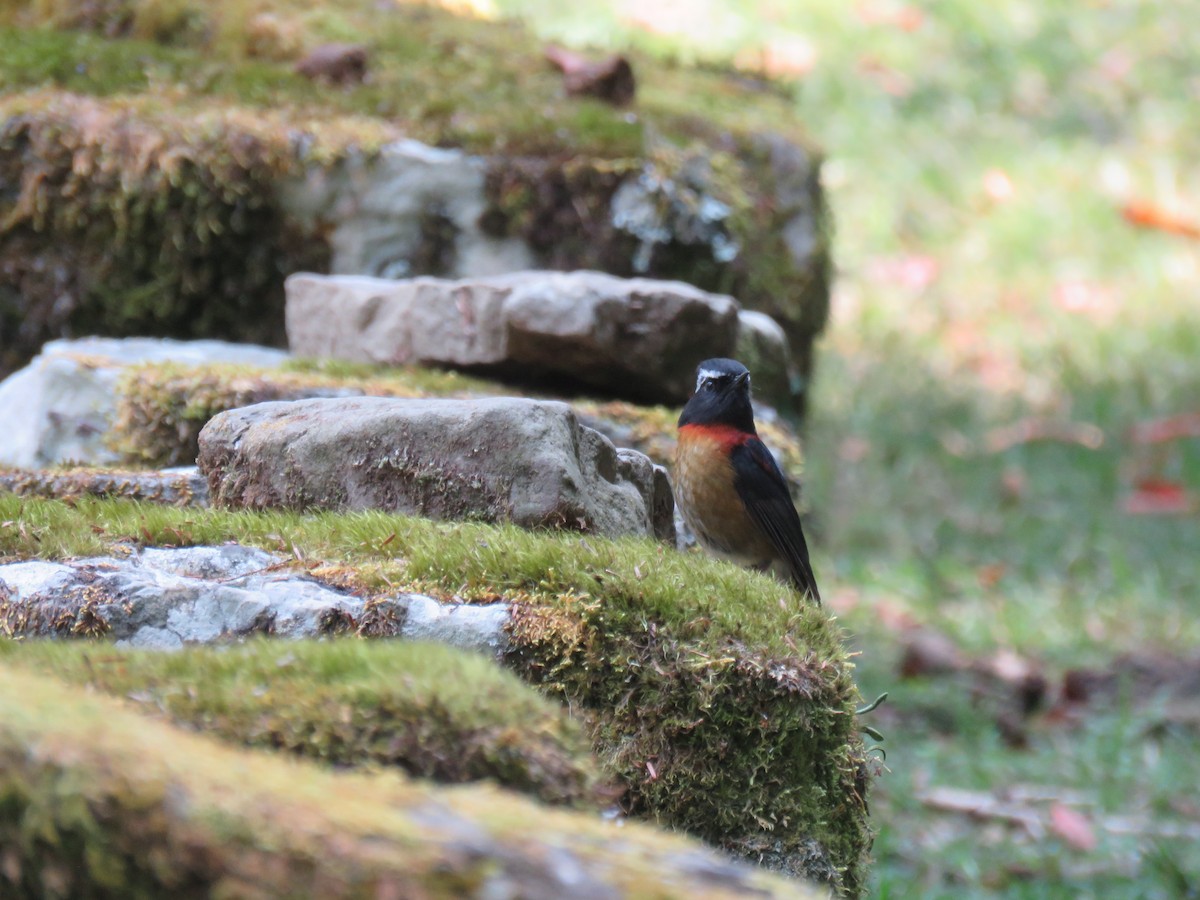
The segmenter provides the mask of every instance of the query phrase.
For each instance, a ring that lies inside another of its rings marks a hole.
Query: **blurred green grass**
[[[897,620],[940,630],[971,655],[1011,649],[1044,672],[1053,686],[1070,666],[1106,667],[1118,654],[1187,655],[1200,645],[1200,522],[1196,516],[1132,516],[1120,508],[1138,468],[1153,461],[1128,438],[1133,424],[1200,408],[1200,243],[1180,235],[1135,227],[1120,215],[1132,200],[1200,219],[1200,78],[1194,47],[1195,4],[1088,2],[785,3],[780,0],[676,0],[651,18],[633,2],[552,4],[539,0],[496,0],[500,12],[525,18],[546,37],[594,47],[638,47],[664,56],[717,64],[789,53],[806,73],[792,83],[795,115],[828,153],[824,179],[837,224],[834,320],[821,346],[810,427],[807,488],[822,585],[860,652],[859,677],[864,696],[892,692],[880,714],[889,770],[872,800],[879,835],[872,891],[876,897],[1200,897],[1200,864],[1191,841],[1150,833],[1111,833],[1105,823],[1124,819],[1196,827],[1197,807],[1177,802],[1200,781],[1195,725],[1177,722],[1159,695],[1126,694],[1068,724],[1035,715],[1024,750],[1006,745],[991,709],[954,678],[899,680]],[[1098,846],[1081,851],[1053,833],[1037,838],[1002,823],[933,812],[918,799],[932,786],[1001,792],[1015,785],[1036,785],[1045,796],[1061,795],[1092,824]],[[1030,419],[1092,425],[1100,446],[1034,441],[999,447],[998,430]],[[1152,474],[1200,492],[1200,441],[1173,444]]]

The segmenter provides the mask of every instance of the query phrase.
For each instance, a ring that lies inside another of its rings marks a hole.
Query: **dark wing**
[[[799,517],[784,477],[770,452],[759,439],[754,438],[734,447],[732,454],[736,489],[752,519],[764,532],[777,552],[786,560],[795,586],[819,605],[820,599]]]

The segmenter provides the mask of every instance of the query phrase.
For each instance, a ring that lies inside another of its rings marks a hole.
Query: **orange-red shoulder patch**
[[[680,440],[697,439],[706,439],[718,444],[724,452],[729,452],[735,447],[755,438],[753,434],[742,431],[732,426],[723,425],[688,424],[679,428]]]

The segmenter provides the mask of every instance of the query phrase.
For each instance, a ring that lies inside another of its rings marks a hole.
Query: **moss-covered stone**
[[[773,653],[746,643],[739,634],[714,629],[703,597],[690,596],[695,618],[675,627],[631,605],[564,600],[518,606],[514,616],[510,663],[537,685],[590,712],[596,752],[629,788],[624,803],[629,812],[670,823],[730,851],[806,877],[830,883],[851,896],[862,890],[862,866],[870,838],[865,815],[870,768],[857,735],[853,710],[858,696],[847,667],[820,629],[802,615],[780,624],[796,647],[793,653]]]
[[[411,367],[393,368],[298,360],[282,370],[264,370],[224,365],[196,367],[155,364],[133,366],[123,375],[117,389],[117,416],[108,440],[130,465],[159,467],[195,462],[200,429],[217,413],[258,402],[359,393],[370,396],[431,397],[504,395],[510,391],[502,385],[450,372],[438,372]],[[673,457],[678,410],[660,406],[645,407],[622,401],[601,401],[578,398],[570,401],[584,423],[607,433],[617,445],[639,450],[658,462],[668,464]],[[801,445],[794,431],[782,421],[764,419],[758,427],[766,443],[782,456],[784,471],[796,482],[804,465]]]
[[[334,773],[311,764],[225,746],[130,711],[127,704],[6,664],[0,673],[0,843],[5,849],[0,885],[3,896],[170,897],[349,897],[568,896],[574,888],[602,895],[715,898],[759,894],[783,897],[816,896],[806,886],[730,865],[684,839],[632,823],[620,830],[594,816],[546,809],[509,792],[479,787],[437,788],[418,785],[389,773]]]
[[[170,473],[78,467],[50,470],[0,469],[0,489],[22,495],[72,500],[81,496],[115,497],[180,506],[205,505],[208,498],[207,482],[197,473]]]
[[[411,587],[473,599],[504,599],[514,606],[507,663],[582,720],[601,766],[627,789],[623,802],[630,813],[679,827],[743,856],[832,883],[849,896],[862,891],[871,836],[866,805],[872,766],[860,739],[855,713],[859,699],[836,621],[766,576],[645,541],[571,537],[479,524],[443,524],[376,513],[303,515],[178,509],[84,499],[73,505],[0,496],[0,521],[21,520],[23,528],[0,528],[0,554],[43,556],[97,554],[126,542],[186,544],[235,540],[294,555],[313,572],[353,569],[358,589]]]
[[[460,147],[488,158],[484,231],[523,238],[544,266],[681,278],[773,314],[785,327],[802,376],[809,372],[811,340],[825,321],[828,299],[828,241],[817,173],[820,159],[801,132],[786,97],[753,89],[732,72],[687,69],[639,55],[634,61],[641,87],[635,113],[565,96],[558,75],[543,61],[535,40],[516,24],[466,20],[408,3],[383,11],[372,0],[353,0],[315,13],[275,0],[247,8],[242,1],[109,0],[96,4],[43,3],[0,8],[0,88],[47,86],[118,99],[96,101],[48,90],[0,103],[0,206],[0,266],[13,288],[0,291],[0,319],[25,326],[0,366],[11,368],[49,334],[95,330],[278,339],[282,275],[304,268],[322,272],[328,265],[328,235],[281,212],[278,186],[305,166],[369,160],[381,135],[412,137],[436,146]],[[292,71],[297,55],[328,39],[370,46],[371,78],[350,90],[312,83]],[[446,265],[445,221],[431,208],[407,271],[435,274]],[[339,121],[369,123],[359,144]]]
[[[482,387],[484,383],[457,375],[410,368],[332,367],[327,375],[321,365],[299,364],[295,370],[269,370],[229,365],[189,366],[150,364],[128,367],[117,388],[117,415],[107,442],[131,464],[161,467],[196,462],[199,432],[214,415],[259,402],[343,395],[407,397],[459,395]]]
[[[0,643],[0,657],[132,701],[150,715],[164,714],[174,721],[248,746],[279,750],[338,766],[395,765],[410,775],[451,783],[489,780],[552,804],[593,805],[612,798],[611,785],[604,785],[580,727],[557,708],[486,657],[447,647],[419,643],[344,640],[329,642],[261,642],[230,648],[194,647],[175,653],[110,649],[99,655],[85,644],[29,641]]]
[[[0,183],[9,186],[0,209],[0,269],[7,275],[0,291],[0,316],[30,343],[2,347],[9,365],[35,345],[69,328],[78,333],[147,333],[178,337],[233,335],[259,342],[282,343],[282,274],[297,268],[322,267],[327,251],[318,240],[296,233],[273,198],[274,182],[292,161],[290,152],[228,122],[201,122],[169,117],[156,121],[91,101],[64,96],[49,101],[35,111],[0,113]]]

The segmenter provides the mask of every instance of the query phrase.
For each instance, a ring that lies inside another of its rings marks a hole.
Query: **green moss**
[[[6,896],[237,897],[462,897],[503,889],[538,896],[560,882],[545,860],[569,860],[587,882],[615,894],[712,898],[762,892],[770,896],[811,896],[807,888],[758,873],[727,874],[724,882],[704,878],[712,867],[686,864],[699,848],[683,839],[630,823],[619,833],[594,815],[547,810],[511,793],[476,787],[447,790],[418,785],[390,774],[333,773],[314,765],[232,748],[137,714],[119,700],[95,695],[7,664],[0,672],[6,690],[0,693],[0,842],[6,849],[0,889]]]
[[[483,656],[437,645],[343,640],[331,642],[259,643],[220,649],[197,647],[174,653],[104,650],[73,643],[0,643],[0,657],[117,696],[128,697],[145,711],[250,746],[281,750],[337,766],[390,765],[413,775],[445,782],[468,782],[489,779],[549,803],[579,805],[597,802],[607,796],[581,730],[563,712]]]
[[[185,366],[157,363],[129,367],[117,385],[117,413],[107,442],[132,465],[157,467],[192,463],[196,459],[198,434],[206,422],[219,412],[266,400],[294,399],[344,391],[359,391],[368,396],[419,397],[493,396],[510,393],[510,387],[453,372],[409,367],[376,366],[325,360],[291,360],[279,369],[268,370],[228,365]],[[618,444],[639,450],[655,461],[669,465],[674,453],[677,409],[661,406],[641,406],[622,401],[601,401],[577,398],[570,402],[583,421],[620,432]],[[781,455],[785,471],[796,485],[803,468],[802,446],[794,431],[784,422],[763,421],[758,428],[766,443]]]
[[[260,402],[297,399],[347,391],[374,396],[409,397],[455,395],[482,388],[486,383],[458,375],[409,367],[393,368],[296,360],[279,370],[267,370],[235,365],[190,366],[154,363],[129,367],[122,375],[117,388],[117,411],[107,442],[131,464],[161,467],[196,462],[199,433],[205,424],[220,412]]]
[[[509,662],[519,673],[585,716],[599,760],[626,785],[629,811],[677,825],[738,853],[831,881],[851,896],[862,888],[870,837],[865,806],[870,772],[853,713],[859,699],[836,621],[765,576],[647,541],[571,537],[502,526],[439,523],[369,512],[355,514],[197,511],[83,499],[72,505],[0,495],[0,553],[45,557],[100,553],[120,542],[186,544],[234,540],[304,557],[305,565],[360,567],[357,583],[416,587],[474,597],[503,597],[515,605]]]
[[[205,4],[111,1],[79,13],[74,4],[46,3],[0,15],[0,88],[49,86],[98,95],[166,96],[173,114],[156,123],[173,135],[177,122],[206,107],[268,114],[279,130],[267,153],[241,153],[232,169],[217,150],[246,137],[235,132],[215,142],[169,147],[181,162],[169,190],[156,170],[121,172],[119,193],[103,178],[71,176],[72,147],[49,155],[29,176],[46,197],[65,196],[64,212],[38,222],[0,210],[0,264],[10,260],[19,286],[8,299],[0,289],[0,316],[23,319],[15,297],[45,297],[46,335],[62,331],[64,322],[51,316],[54,299],[67,295],[92,316],[66,316],[72,327],[142,331],[151,325],[170,334],[208,334],[213,327],[254,340],[281,336],[264,325],[254,334],[235,328],[278,312],[281,275],[303,268],[323,269],[325,246],[281,220],[269,185],[307,122],[359,116],[436,146],[454,146],[491,156],[485,229],[527,239],[542,266],[681,278],[707,289],[733,293],[745,304],[774,314],[788,330],[802,375],[808,374],[811,338],[824,325],[828,299],[827,237],[818,225],[812,259],[794,260],[781,235],[796,210],[777,188],[777,169],[757,134],[778,130],[816,160],[785,97],[759,91],[730,71],[685,69],[635,54],[633,61],[642,90],[635,113],[565,96],[558,73],[546,64],[529,33],[514,23],[480,22],[405,3],[388,12],[365,0],[311,12],[279,0],[249,8],[240,0]],[[729,260],[704,241],[667,241],[642,261],[639,236],[614,227],[609,204],[615,191],[648,168],[676,181],[684,161],[703,158],[711,174],[695,190],[730,207],[726,231],[740,252]],[[326,40],[359,41],[370,48],[370,79],[348,89],[315,84],[294,72],[295,57]],[[0,129],[0,176],[18,184],[25,154]],[[54,142],[70,124],[56,121],[46,140]],[[45,272],[66,273],[69,284],[51,283]],[[109,242],[118,250],[111,261],[97,251]],[[93,128],[98,111],[81,106]],[[808,199],[814,215],[820,217],[819,199]],[[80,212],[94,213],[81,232]],[[112,208],[111,224],[98,213]],[[145,205],[153,214],[125,208]]]
[[[17,494],[69,500],[84,495],[125,498],[142,501],[187,506],[203,502],[207,499],[203,480],[195,474],[151,472],[88,467],[66,467],[62,468],[30,470],[0,468],[0,488]]]
[[[47,337],[68,322],[81,332],[162,334],[180,337],[238,334],[247,340],[282,342],[282,270],[321,266],[326,251],[320,242],[295,232],[275,200],[274,183],[294,162],[289,148],[267,142],[231,122],[153,121],[89,101],[60,96],[33,112],[11,112],[0,121],[0,182],[13,186],[0,209],[0,260],[26,313],[25,337]]]

